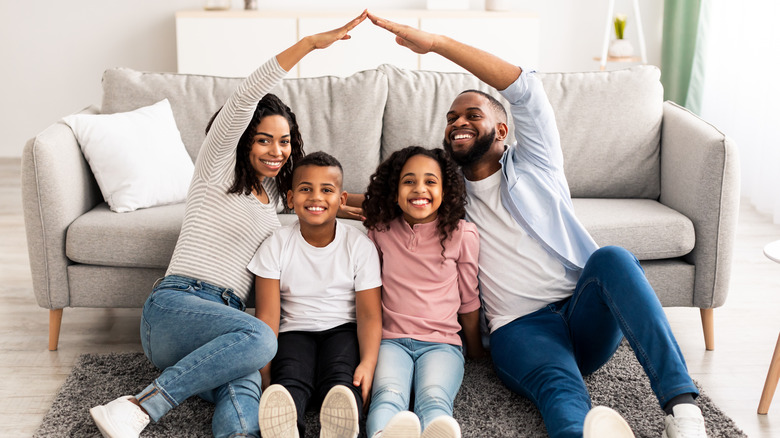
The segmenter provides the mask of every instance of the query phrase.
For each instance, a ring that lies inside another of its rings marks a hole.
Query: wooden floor
[[[88,352],[110,352],[141,351],[138,329],[140,309],[65,309],[58,352],[47,351],[48,311],[37,306],[32,291],[21,206],[19,159],[0,159],[0,434],[4,437],[29,437],[35,431],[79,355]],[[759,416],[755,412],[780,327],[780,264],[773,263],[763,256],[762,249],[766,243],[780,238],[780,228],[744,202],[741,210],[730,294],[726,305],[715,310],[716,350],[705,352],[698,309],[670,308],[667,313],[692,375],[710,397],[752,438],[780,437],[780,394],[767,415]]]

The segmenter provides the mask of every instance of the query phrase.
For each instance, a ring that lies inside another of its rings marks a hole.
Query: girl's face
[[[430,222],[436,219],[438,210],[442,202],[443,188],[441,169],[437,161],[430,157],[423,155],[414,155],[408,159],[401,170],[398,191],[397,203],[403,212],[404,219],[411,225]]]
[[[286,162],[291,153],[291,140],[289,123],[282,115],[271,115],[263,118],[257,126],[255,134],[253,138],[248,158],[257,175],[258,179],[261,181],[266,177],[272,178],[276,176]]]

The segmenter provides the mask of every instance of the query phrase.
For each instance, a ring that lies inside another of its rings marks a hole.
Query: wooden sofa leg
[[[48,347],[50,351],[56,351],[58,347],[58,341],[60,332],[62,317],[63,309],[51,309],[49,319],[49,347]]]
[[[714,335],[714,309],[710,308],[706,309],[700,309],[702,324],[703,331],[704,335],[705,347],[707,351],[713,351],[714,349],[715,336]]]

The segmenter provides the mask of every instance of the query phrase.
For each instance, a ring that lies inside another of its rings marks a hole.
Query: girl
[[[187,198],[183,225],[166,276],[157,282],[143,309],[141,328],[142,346],[146,355],[163,373],[136,396],[125,396],[89,410],[104,437],[137,437],[151,419],[155,421],[194,394],[216,404],[211,428],[215,437],[242,436],[259,437],[258,413],[261,385],[259,370],[275,355],[277,346],[274,331],[257,318],[244,313],[246,300],[255,278],[246,268],[256,249],[279,224],[276,214],[281,208],[280,195],[291,187],[292,160],[303,156],[303,146],[294,113],[276,97],[267,94],[299,60],[311,51],[328,47],[336,41],[349,38],[348,32],[365,19],[365,13],[338,29],[306,37],[261,66],[242,83],[214,118],[195,164],[195,172]]]
[[[485,355],[481,342],[478,312],[480,305],[477,284],[479,240],[475,226],[463,220],[465,212],[465,186],[458,167],[442,150],[411,146],[394,153],[380,165],[371,179],[363,204],[366,229],[378,249],[382,263],[382,294],[383,330],[367,426],[368,437],[419,437],[421,428],[424,436],[460,437],[460,428],[452,416],[454,399],[462,382],[464,363],[461,338],[458,333],[462,327],[470,358]],[[413,414],[409,411],[411,388],[415,388]]]

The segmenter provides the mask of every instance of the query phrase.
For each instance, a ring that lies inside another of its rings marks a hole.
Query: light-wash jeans
[[[259,370],[274,357],[277,347],[276,338],[271,328],[255,317],[244,312],[245,305],[231,290],[217,287],[201,281],[179,276],[166,276],[156,286],[144,305],[141,324],[141,341],[145,354],[154,365],[163,371],[155,381],[135,396],[153,420],[157,421],[167,412],[191,396],[196,395],[216,405],[211,429],[215,437],[259,437],[258,413],[261,385]]]
[[[462,347],[449,344],[425,342],[407,338],[400,339],[385,339],[381,341],[377,365],[374,376],[371,402],[366,427],[369,438],[384,427],[391,418],[400,411],[409,410],[411,389],[415,391],[414,413],[419,417],[423,430],[434,418],[444,415],[452,416],[454,400],[460,388],[464,373],[464,359]]]
[[[594,372],[610,359],[625,336],[649,378],[653,390],[662,407],[675,396],[690,393],[698,396],[698,390],[689,376],[685,362],[659,301],[635,256],[623,248],[608,246],[595,251],[587,261],[572,297],[515,320],[493,332],[490,338],[491,352],[497,375],[508,388],[530,399],[540,410],[550,437],[582,437],[585,416],[591,407],[591,401],[582,376]]]

